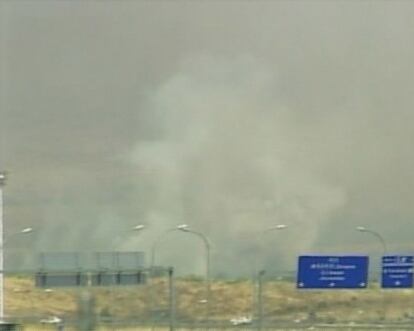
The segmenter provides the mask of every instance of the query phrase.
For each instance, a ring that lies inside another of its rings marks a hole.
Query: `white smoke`
[[[205,56],[198,56],[182,63],[181,70],[166,81],[152,94],[149,102],[152,124],[162,134],[158,140],[138,142],[131,156],[132,162],[147,175],[139,180],[148,186],[151,197],[146,205],[147,223],[165,230],[181,223],[187,223],[209,236],[214,246],[214,263],[218,269],[241,270],[250,268],[240,264],[239,260],[251,259],[258,244],[255,240],[257,233],[270,226],[280,223],[289,224],[290,230],[282,235],[277,234],[279,251],[277,259],[285,260],[300,252],[311,249],[320,229],[328,222],[331,215],[345,204],[345,191],[325,181],[312,165],[310,145],[302,137],[313,132],[314,128],[306,126],[292,109],[287,109],[280,100],[278,89],[278,76],[276,71],[247,56],[234,59],[221,59]],[[187,266],[198,259],[187,257],[180,264]],[[164,261],[178,258],[170,249]],[[203,266],[201,261],[195,270],[200,270]],[[193,254],[183,249],[184,256]],[[266,255],[274,256],[274,251],[268,251]]]

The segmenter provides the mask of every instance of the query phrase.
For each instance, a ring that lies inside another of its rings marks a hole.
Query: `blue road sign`
[[[297,288],[302,289],[362,289],[367,287],[368,271],[368,256],[299,256],[298,264],[297,283]]]
[[[412,256],[382,256],[382,288],[411,288],[413,285],[413,274],[414,260]]]

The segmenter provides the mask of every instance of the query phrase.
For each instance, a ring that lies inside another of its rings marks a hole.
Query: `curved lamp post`
[[[207,284],[209,284],[210,276],[210,261],[211,253],[210,255],[211,247],[210,240],[205,235],[200,232],[190,229],[188,225],[186,224],[182,224],[178,226],[177,225],[177,229],[183,232],[189,233],[201,238],[205,247],[206,261],[206,280]]]
[[[206,299],[205,297],[206,303],[206,320],[208,323],[210,311],[210,297],[211,293],[210,280],[210,259],[211,253],[210,255],[211,246],[210,241],[207,236],[200,232],[190,229],[188,225],[186,224],[182,224],[177,226],[177,229],[183,232],[189,233],[201,238],[205,247],[206,261],[206,273],[205,277],[206,293]]]
[[[146,225],[142,224],[137,224],[139,225],[135,225],[131,230],[135,232],[137,232],[137,234],[141,233],[142,231],[146,229]],[[143,261],[144,263],[145,266],[145,260]]]
[[[180,225],[169,229],[162,233],[153,243],[151,249],[150,272],[151,285],[150,286],[150,309],[152,310],[154,306],[155,298],[153,287],[154,268],[155,264],[156,253],[156,249],[158,245],[162,240],[165,236],[172,232],[178,231],[182,231],[188,226],[184,225]],[[173,289],[173,268],[168,268],[169,278],[169,291],[170,295],[169,299],[170,311],[170,330],[174,330],[175,310],[175,295]],[[154,318],[151,312],[151,325],[152,325],[151,329],[153,329],[154,323]]]
[[[382,235],[381,235],[377,232],[369,229],[363,226],[360,226],[356,227],[356,229],[357,231],[365,233],[368,233],[376,237],[379,241],[381,245],[383,251],[383,255],[386,255],[387,251],[387,245],[385,240]]]
[[[382,248],[383,254],[383,256],[387,254],[387,245],[385,240],[381,234],[377,232],[367,228],[363,226],[359,226],[355,228],[357,229],[356,230],[360,232],[367,233],[375,237],[380,243]],[[385,298],[383,298],[382,303],[382,318],[386,319],[385,318],[386,312],[386,303]]]
[[[263,239],[265,235],[271,232],[283,230],[287,228],[288,226],[284,224],[278,224],[276,225],[275,225],[265,229],[258,233],[256,240],[257,240],[257,244],[258,248],[256,251],[256,256],[254,265],[255,267],[254,274],[255,272],[255,278],[257,275],[259,270],[258,265],[258,263],[261,258],[261,254],[263,250]]]
[[[154,267],[156,254],[155,256],[155,254],[157,246],[164,237],[166,235],[172,232],[179,231],[190,233],[197,236],[202,239],[205,246],[206,252],[206,283],[209,284],[210,272],[210,249],[211,247],[209,239],[206,236],[199,232],[190,229],[188,225],[186,224],[181,224],[173,228],[169,229],[157,238],[154,242],[151,249],[151,263],[150,265],[151,269]]]
[[[5,321],[4,320],[4,316],[5,318],[4,311],[4,248],[6,244],[7,243],[16,236],[21,235],[29,234],[33,232],[33,228],[29,227],[27,227],[18,232],[12,234],[4,238],[3,234],[3,232],[1,236],[0,249],[0,323]]]

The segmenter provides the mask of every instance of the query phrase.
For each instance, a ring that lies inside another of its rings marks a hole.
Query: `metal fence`
[[[347,325],[317,325],[308,324],[304,325],[284,325],[271,327],[264,330],[265,331],[297,331],[302,330],[329,331],[335,330],[348,331],[373,331],[382,330],[405,331],[413,330],[414,326],[392,325],[357,325],[353,326]],[[108,331],[112,330],[129,331],[172,331],[167,327],[152,327],[144,325],[136,326],[138,325],[99,325],[93,330],[100,331]],[[18,330],[33,331],[74,331],[79,329],[76,326],[66,325],[61,326],[47,325],[40,325],[33,324],[20,327]],[[256,328],[239,328],[219,327],[203,328],[179,327],[173,331],[256,331]]]
[[[251,280],[230,280],[218,279],[210,281],[210,304],[207,308],[205,283],[204,279],[199,277],[174,278],[171,268],[156,268],[144,284],[136,286],[97,286],[73,288],[34,288],[33,275],[6,275],[6,314],[15,321],[24,325],[26,329],[55,330],[59,328],[87,330],[91,329],[188,330],[254,330],[258,331],[273,330],[330,330],[334,329],[349,330],[414,330],[414,293],[411,289],[393,291],[381,290],[376,282],[366,290],[305,291],[296,289],[294,281],[290,278],[285,278],[276,276],[264,278],[259,292],[257,284]]]

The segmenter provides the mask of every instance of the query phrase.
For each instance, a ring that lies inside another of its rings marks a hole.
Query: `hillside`
[[[265,284],[263,297],[264,317],[266,321],[294,321],[314,319],[327,322],[344,321],[376,321],[386,319],[390,321],[408,321],[413,315],[414,294],[410,291],[405,290],[390,292],[384,292],[375,287],[361,291],[329,291],[325,292],[307,291],[298,291],[291,282],[279,281],[270,281]],[[168,319],[168,288],[165,279],[156,279],[153,284],[137,287],[111,288],[92,288],[91,292],[95,299],[95,311],[98,318],[117,318],[115,319],[148,321],[151,315],[159,321]],[[86,289],[58,289],[48,290],[35,288],[32,279],[25,277],[7,277],[5,282],[6,290],[6,312],[8,316],[21,318],[28,317],[39,319],[54,316],[69,318],[75,316],[80,294]],[[251,281],[225,281],[220,280],[211,282],[211,299],[210,320],[225,321],[242,316],[251,317],[253,310],[253,287]],[[176,284],[176,315],[178,321],[193,321],[205,319],[206,305],[204,300],[205,283],[197,279],[177,279]]]

